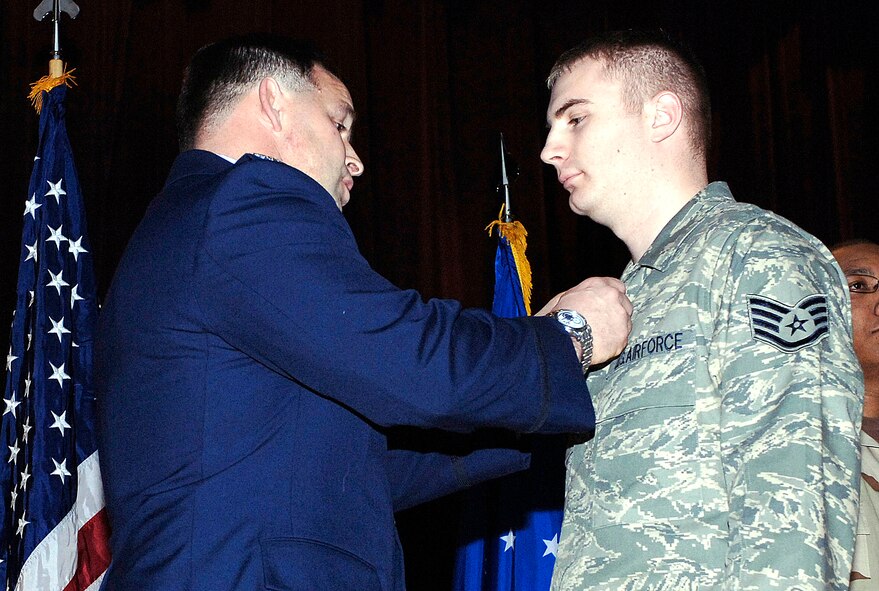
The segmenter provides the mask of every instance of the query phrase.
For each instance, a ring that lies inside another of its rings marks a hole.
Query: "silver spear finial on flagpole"
[[[500,136],[501,168],[501,186],[503,187],[505,208],[504,209],[504,222],[510,223],[513,219],[511,210],[509,186],[510,182],[507,170],[506,157],[506,153],[503,134],[501,131]]]
[[[53,22],[53,46],[52,57],[50,61],[50,76],[55,77],[61,77],[63,69],[63,64],[61,60],[60,33],[60,18],[62,12],[67,13],[71,19],[75,19],[78,15],[80,10],[77,4],[71,0],[43,0],[35,9],[33,15],[38,22],[42,22],[47,16],[51,15]]]

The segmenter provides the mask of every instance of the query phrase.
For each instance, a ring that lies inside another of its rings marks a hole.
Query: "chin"
[[[577,197],[572,193],[569,197],[569,206],[572,211],[576,214],[582,216],[589,216],[587,209],[583,205],[583,201],[581,197]]]

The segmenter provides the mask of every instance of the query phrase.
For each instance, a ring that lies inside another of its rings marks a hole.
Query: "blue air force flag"
[[[564,493],[564,453],[566,442],[564,436],[543,436],[530,439],[531,465],[529,470],[486,483],[468,491],[462,524],[461,546],[457,550],[454,587],[457,591],[544,591],[549,589],[561,528]],[[531,272],[525,254],[525,228],[518,222],[504,222],[497,220],[488,227],[489,232],[497,226],[499,236],[495,264],[495,290],[492,311],[496,316],[511,317],[530,315]]]

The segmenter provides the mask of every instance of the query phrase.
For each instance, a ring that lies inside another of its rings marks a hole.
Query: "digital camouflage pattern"
[[[847,590],[857,517],[862,376],[852,345],[850,302],[843,277],[824,245],[789,222],[750,204],[735,203],[725,183],[712,183],[669,222],[639,263],[627,265],[622,277],[634,306],[633,327],[626,351],[587,379],[598,419],[593,438],[568,450],[565,514],[552,587],[553,591],[590,590]]]
[[[879,486],[879,443],[863,430],[861,436],[861,453],[859,515],[851,578],[850,591],[877,591],[879,587]]]

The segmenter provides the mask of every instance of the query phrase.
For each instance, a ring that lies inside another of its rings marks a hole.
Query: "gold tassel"
[[[525,253],[527,246],[526,240],[527,232],[522,224],[518,221],[510,222],[503,222],[503,216],[505,205],[502,204],[498,219],[490,223],[485,229],[490,236],[495,228],[509,242],[517,270],[522,290],[523,300],[529,316],[531,312],[532,276],[530,264],[526,257]]]
[[[31,84],[31,90],[28,96],[38,115],[41,111],[42,107],[42,91],[49,92],[54,88],[62,84],[71,87],[76,84],[75,77],[71,75],[75,70],[75,68],[69,71],[66,70],[66,63],[62,72],[58,77],[50,74]]]

